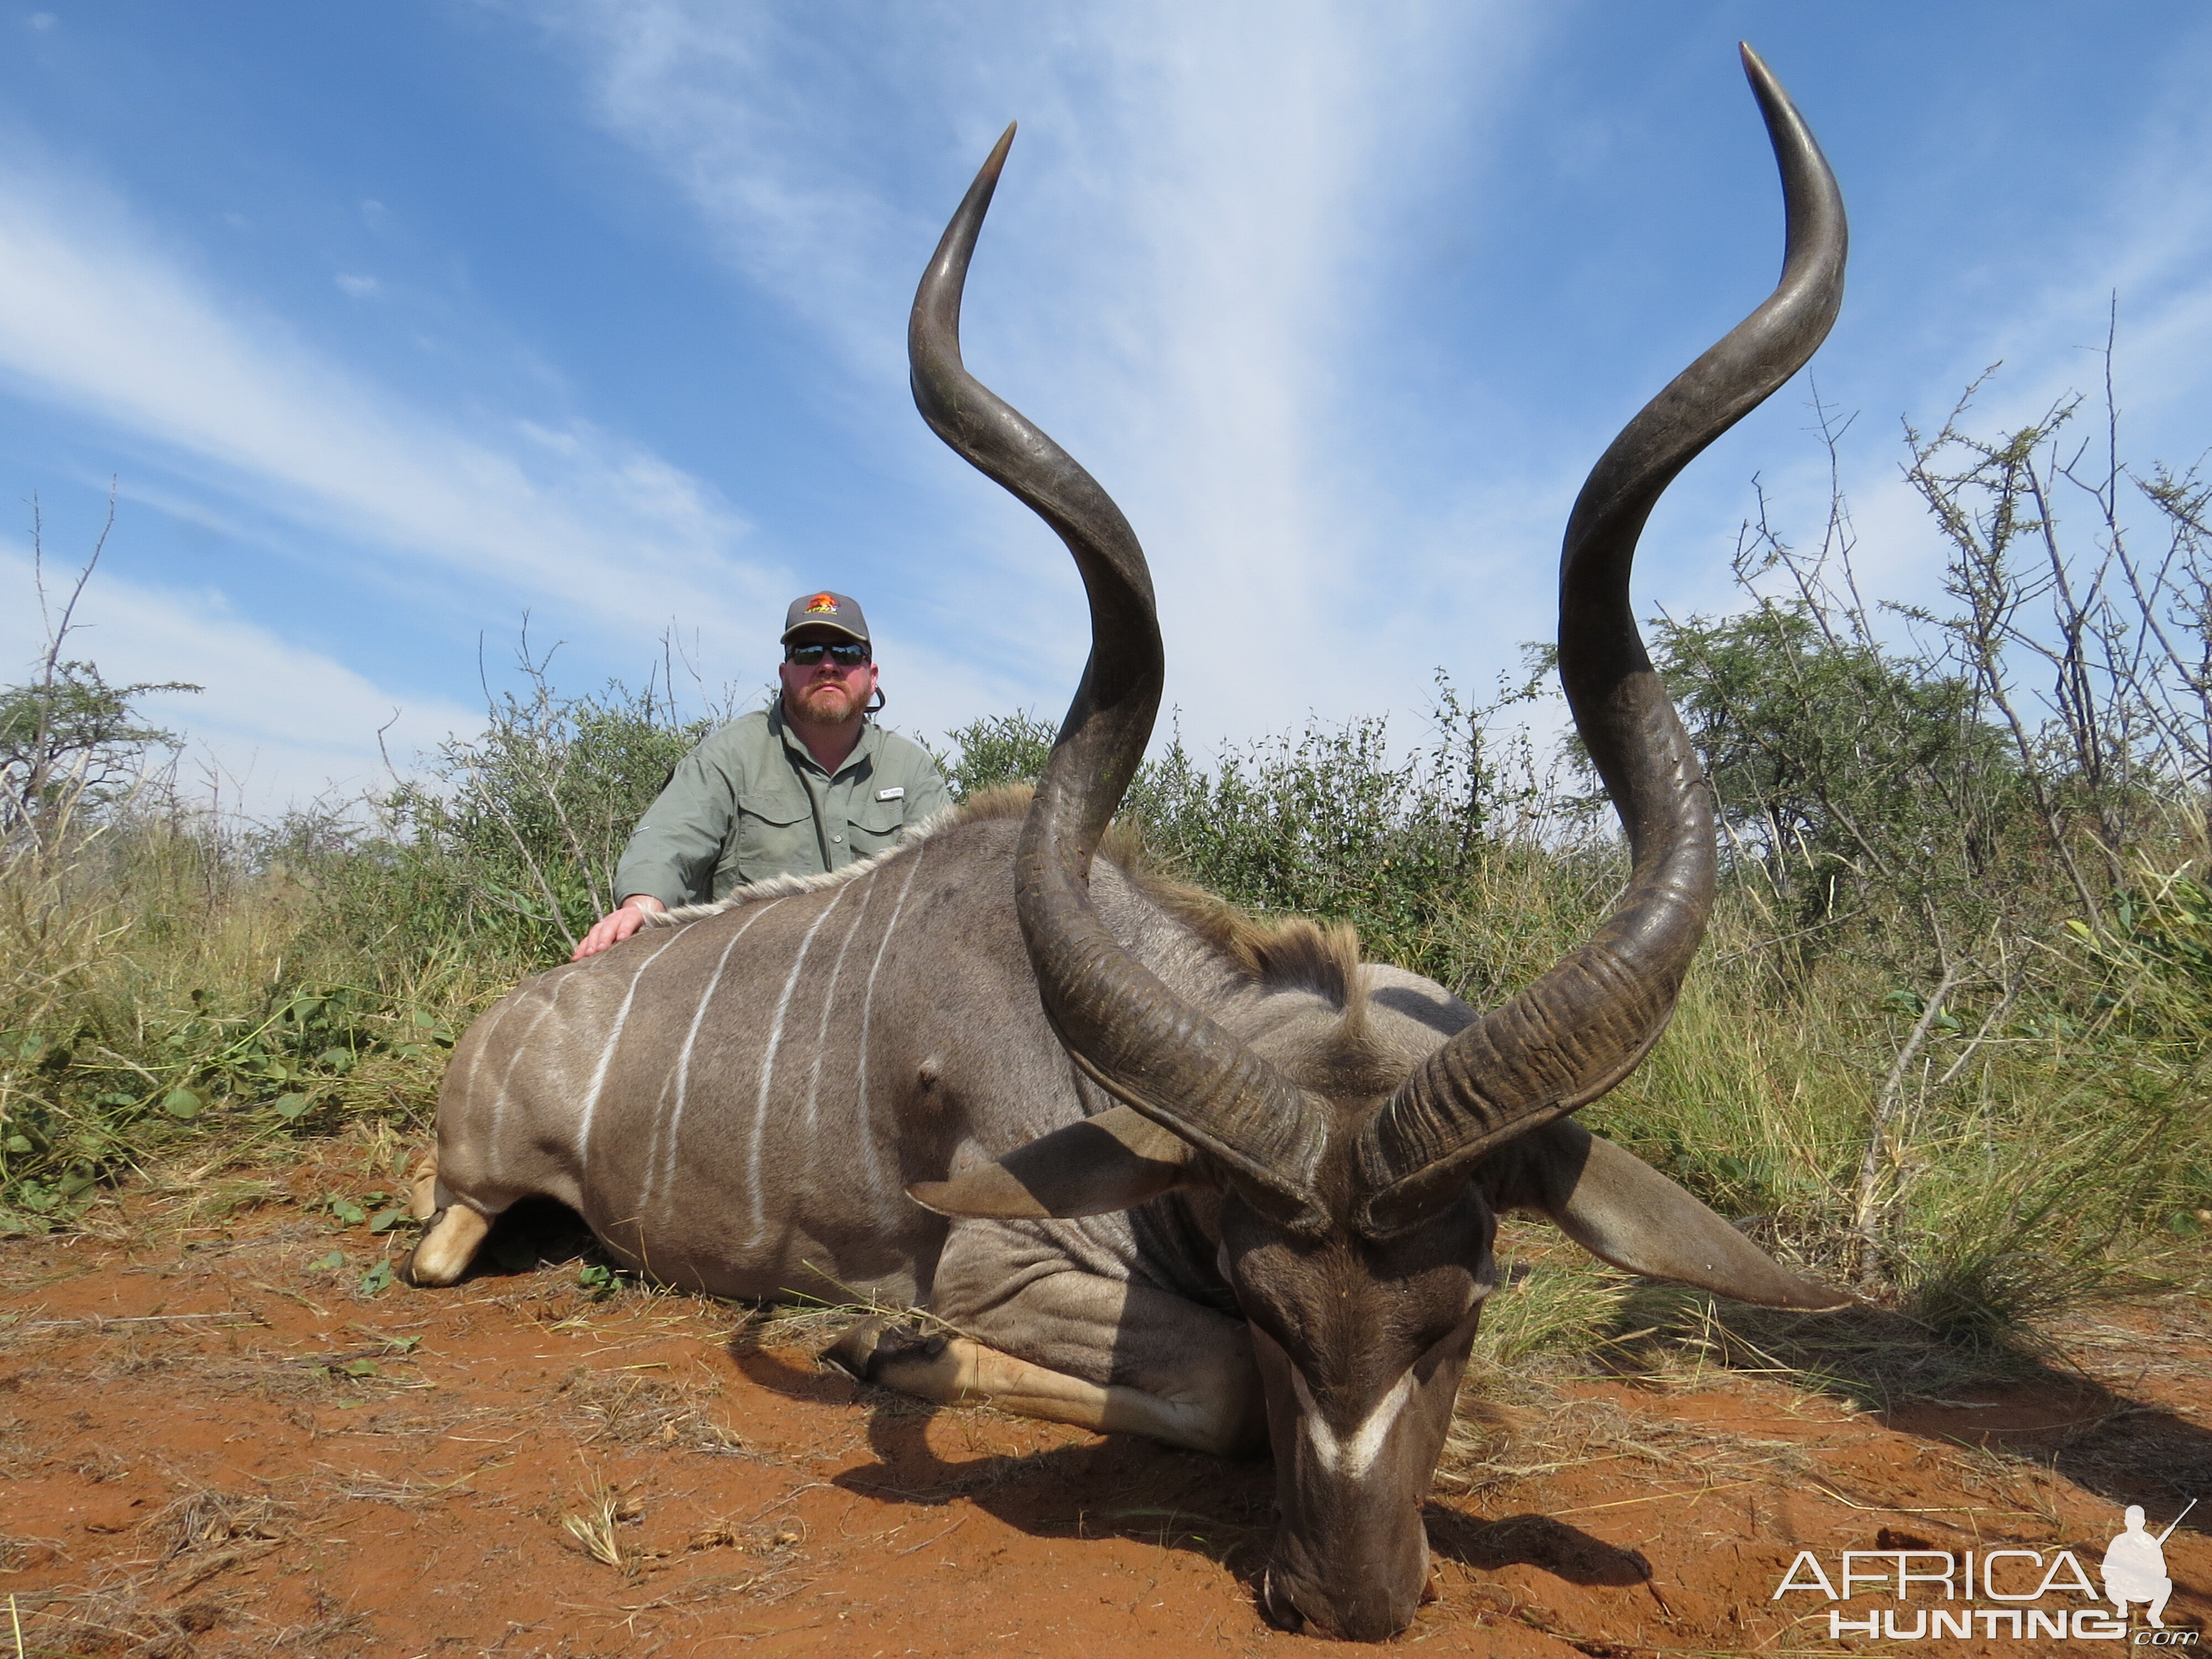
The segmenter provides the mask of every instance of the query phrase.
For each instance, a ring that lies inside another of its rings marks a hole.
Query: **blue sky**
[[[672,627],[707,686],[765,684],[783,605],[817,585],[860,595],[876,627],[894,724],[927,734],[987,712],[1063,707],[1086,648],[1078,585],[1050,534],[928,434],[906,392],[902,326],[915,279],[971,173],[1006,119],[1023,125],[968,291],[969,364],[1081,458],[1120,500],[1151,552],[1184,731],[1202,744],[1373,712],[1416,730],[1437,666],[1479,690],[1547,629],[1559,528],[1583,473],[1626,416],[1767,291],[1781,253],[1775,173],[1732,47],[1748,38],[1796,96],[1842,179],[1855,239],[1844,318],[1811,371],[1824,399],[1859,416],[1843,457],[1871,593],[1929,599],[1941,556],[1898,480],[1899,415],[1937,422],[1964,382],[2002,358],[1987,423],[2023,422],[2069,386],[2091,387],[2114,293],[2127,449],[2186,464],[2212,440],[2212,14],[2200,4],[1876,3],[995,4],[405,0],[373,6],[106,0],[0,13],[0,669],[12,678],[37,648],[26,501],[41,501],[50,559],[70,565],[95,535],[112,476],[121,500],[83,644],[112,678],[204,682],[158,709],[248,806],[376,781],[378,727],[401,759],[476,721],[480,646],[497,684],[526,616],[564,688],[645,677]],[[1729,605],[1728,556],[1760,474],[1786,527],[1815,539],[1826,483],[1800,378],[1679,482],[1647,532],[1638,604],[1680,613]]]

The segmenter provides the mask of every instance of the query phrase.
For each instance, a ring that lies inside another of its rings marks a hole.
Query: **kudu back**
[[[1626,830],[1632,873],[1613,913],[1591,938],[1505,1006],[1480,1014],[1418,975],[1362,961],[1347,931],[1260,922],[1097,854],[1154,726],[1164,668],[1150,574],[1135,536],[1108,495],[1048,437],[965,371],[957,337],[963,278],[1014,133],[1001,137],[951,221],[916,293],[908,338],[916,404],[945,443],[1037,512],[1065,542],[1084,578],[1094,643],[1085,676],[1033,797],[984,804],[839,877],[773,883],[673,917],[603,956],[529,981],[464,1037],[441,1100],[433,1221],[410,1266],[417,1284],[458,1279],[500,1209],[543,1193],[576,1206],[611,1251],[667,1281],[743,1297],[865,1289],[927,1307],[931,1322],[856,1327],[832,1355],[866,1378],[942,1401],[987,1395],[1010,1409],[1224,1453],[1273,1449],[1279,1523],[1260,1597],[1270,1617],[1356,1639],[1387,1638],[1411,1622],[1428,1575],[1421,1511],[1493,1269],[1495,1215],[1531,1209],[1614,1265],[1771,1305],[1820,1310],[1846,1299],[1788,1273],[1670,1181],[1566,1119],[1628,1074],[1662,1032],[1709,916],[1717,878],[1710,787],[1636,631],[1627,586],[1638,535],[1662,489],[1688,461],[1798,370],[1824,337],[1839,306],[1847,233],[1836,183],[1793,105],[1747,47],[1743,60],[1779,163],[1789,221],[1784,270],[1772,296],[1648,404],[1599,459],[1571,514],[1560,569],[1559,663],[1571,714]]]

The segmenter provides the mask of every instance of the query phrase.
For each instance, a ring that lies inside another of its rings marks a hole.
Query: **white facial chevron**
[[[1340,1438],[1317,1409],[1304,1377],[1292,1367],[1292,1382],[1301,1409],[1301,1419],[1316,1457],[1324,1468],[1355,1480],[1365,1474],[1376,1458],[1410,1396],[1413,1382],[1411,1369],[1405,1372],[1349,1436]]]

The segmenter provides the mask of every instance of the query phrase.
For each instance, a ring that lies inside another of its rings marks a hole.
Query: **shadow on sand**
[[[1620,1549],[1572,1526],[1540,1514],[1522,1513],[1484,1522],[1431,1501],[1424,1510],[1431,1547],[1437,1555],[1481,1571],[1495,1571],[1514,1565],[1529,1565],[1565,1581],[1587,1587],[1626,1587],[1644,1583],[1651,1577],[1650,1563],[1638,1551]]]
[[[1646,1284],[1620,1309],[1618,1328],[1638,1337],[1606,1346],[1602,1364],[1620,1375],[1679,1368],[1686,1352],[1719,1367],[1767,1375],[1870,1413],[1887,1427],[1928,1442],[1982,1449],[2047,1469],[2118,1508],[2143,1504],[2155,1525],[2180,1513],[2188,1497],[2212,1495],[2212,1431],[2098,1380],[2049,1351],[2023,1342],[1971,1344],[1946,1341],[1917,1322],[1875,1307],[1824,1316],[1791,1316],[1690,1296],[1676,1288]],[[1273,1468],[1266,1459],[1235,1463],[1123,1435],[1021,1455],[946,1459],[928,1445],[927,1426],[940,1408],[811,1366],[796,1365],[739,1336],[730,1352],[749,1379],[787,1397],[871,1407],[867,1437],[878,1462],[837,1476],[835,1484],[886,1503],[936,1506],[964,1497],[1018,1529],[1038,1537],[1120,1537],[1202,1555],[1252,1583],[1264,1565],[1273,1527]],[[1625,1586],[1649,1578],[1644,1559],[1537,1513],[1485,1521],[1432,1500],[1425,1510],[1437,1554],[1486,1571],[1524,1564],[1577,1584]],[[470,1276],[516,1274],[542,1265],[602,1259],[580,1217],[551,1200],[531,1200],[502,1216]],[[2212,1506],[2202,1503],[2180,1522],[2184,1529],[2212,1536]],[[2161,1337],[2155,1329],[2145,1336],[2144,1360],[2155,1360]],[[2176,1340],[2191,1322],[2174,1316]]]
[[[2068,1360],[2057,1345],[2019,1336],[1976,1341],[1947,1340],[1920,1322],[1875,1306],[1819,1316],[1790,1315],[1689,1296],[1674,1287],[1640,1287],[1621,1311],[1620,1329],[1638,1331],[1643,1343],[1613,1344],[1606,1364],[1624,1374],[1679,1362],[1686,1350],[1710,1364],[1767,1375],[1871,1413],[1887,1428],[1924,1440],[1985,1449],[2046,1469],[2119,1508],[2134,1503],[2171,1520],[2191,1497],[2212,1498],[2212,1432],[2177,1413],[2101,1381]],[[2179,1298],[2138,1310],[2142,1348],[2114,1369],[2147,1370],[2179,1353],[2201,1353],[2208,1346],[2197,1302]],[[2203,1503],[2181,1522],[2185,1530],[2212,1535],[2212,1510]],[[2114,1337],[2107,1332],[2098,1340],[2109,1353]]]
[[[867,1437],[877,1462],[836,1475],[832,1485],[889,1504],[938,1506],[963,1498],[1012,1527],[1038,1538],[1121,1538],[1203,1556],[1256,1589],[1273,1530],[1273,1468],[1267,1458],[1233,1462],[1123,1435],[1018,1455],[982,1453],[968,1459],[946,1457],[929,1443],[929,1427],[942,1408],[751,1347],[740,1338],[730,1352],[749,1381],[787,1397],[836,1405],[860,1402],[870,1407]],[[1424,1507],[1431,1546],[1438,1557],[1486,1571],[1525,1564],[1579,1585],[1626,1587],[1648,1581],[1651,1570],[1642,1554],[1617,1548],[1569,1524],[1533,1513],[1486,1521],[1431,1501]]]
[[[941,1407],[859,1382],[830,1370],[797,1365],[774,1352],[748,1346],[742,1338],[731,1349],[733,1361],[750,1381],[788,1397],[838,1405],[859,1402],[870,1407],[866,1439],[877,1462],[833,1476],[832,1485],[883,1503],[934,1507],[963,1498],[1011,1527],[1039,1538],[1122,1538],[1204,1556],[1249,1582],[1256,1579],[1272,1528],[1273,1470],[1267,1461],[1232,1462],[1128,1436],[1114,1436],[1013,1455],[981,1451],[969,1458],[945,1456],[929,1443],[929,1428]],[[943,1413],[956,1425],[966,1413],[959,1408]]]

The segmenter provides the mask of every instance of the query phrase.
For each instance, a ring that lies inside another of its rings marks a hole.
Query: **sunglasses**
[[[860,642],[818,642],[793,643],[786,647],[785,661],[793,665],[812,666],[820,664],[825,656],[838,667],[849,669],[866,664],[871,657],[870,646]]]

